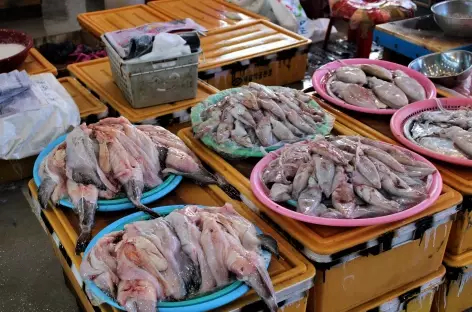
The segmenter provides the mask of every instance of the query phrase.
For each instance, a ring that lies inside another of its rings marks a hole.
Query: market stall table
[[[58,80],[71,96],[74,100],[79,109],[80,114],[82,121],[94,121],[106,117],[108,111],[106,106],[104,105],[85,88],[72,77],[65,77]],[[35,159],[36,161],[37,155],[17,160],[0,160],[0,183],[16,181],[29,177],[31,177]]]
[[[389,224],[354,228],[341,228],[321,226],[304,223],[278,214],[264,206],[252,193],[249,177],[254,166],[258,160],[253,158],[236,160],[226,160],[208,148],[199,140],[194,138],[191,127],[180,131],[178,135],[204,163],[220,174],[241,192],[243,201],[266,219],[281,232],[308,258],[315,264],[318,276],[309,303],[309,311],[327,311],[334,312],[354,309],[370,301],[435,272],[440,268],[452,222],[462,200],[462,195],[445,185],[439,199],[429,208],[419,214],[401,221]],[[336,121],[333,133],[353,135],[357,133]],[[427,243],[433,235],[435,239],[435,244]]]
[[[241,7],[223,0],[201,0],[197,2],[190,0],[161,0],[159,1],[149,2],[148,5],[157,11],[173,18],[174,19],[181,19],[190,18],[200,25],[206,28],[209,33],[232,27],[236,25],[244,24],[259,19],[266,19],[265,17],[254,13]]]
[[[31,48],[29,53],[24,62],[17,70],[25,70],[29,75],[33,75],[43,73],[51,73],[57,76],[58,72],[56,68],[45,58],[41,55],[39,51],[34,48]]]
[[[472,221],[472,168],[464,167],[441,162],[434,160],[433,162],[441,174],[444,182],[462,194],[464,198],[461,211],[453,225],[447,247],[447,252],[453,255],[458,255],[472,250],[472,229],[470,225]],[[394,137],[390,130],[390,116],[381,116],[357,113],[356,112],[339,109],[335,109],[321,99],[317,99],[318,103],[323,107],[336,116],[337,122],[342,123],[354,131],[364,136],[393,144],[399,144],[394,139]]]
[[[114,81],[112,75],[110,65],[108,58],[102,58],[100,59],[69,65],[67,70],[74,76],[97,95],[109,108],[111,116],[121,115],[129,120],[133,123],[156,123],[159,117],[175,113],[190,108],[206,98],[210,95],[219,91],[202,81],[198,82],[197,98],[172,103],[143,108],[133,108],[124,97],[121,91]]]
[[[455,49],[468,50],[472,50],[472,45],[470,39],[446,36],[435,22],[432,15],[428,15],[400,21],[377,25],[374,32],[373,39],[378,45],[413,59],[427,54],[446,51]]]
[[[278,259],[273,255],[269,268],[269,272],[274,286],[279,307],[286,312],[296,312],[305,310],[307,299],[307,291],[312,287],[315,273],[314,267],[270,226],[243,204],[232,200],[219,188],[215,186],[202,187],[184,180],[176,190],[160,200],[149,205],[151,207],[180,204],[196,204],[212,206],[220,206],[227,202],[231,202],[237,211],[260,228],[266,234],[270,235],[277,240],[281,257]],[[40,217],[47,231],[53,245],[54,250],[61,263],[67,280],[84,311],[117,311],[116,309],[104,304],[94,308],[84,292],[83,281],[78,272],[82,258],[74,254],[74,248],[78,235],[79,220],[71,209],[50,206],[46,209],[40,211]],[[255,292],[251,290],[242,297],[231,303],[218,309],[218,311],[232,311],[240,309],[246,309],[253,311],[262,309],[264,305]],[[130,210],[112,213],[97,213],[92,235],[95,235],[107,225],[134,211]],[[37,188],[32,179],[29,183],[29,188],[34,204],[39,206],[37,199]]]

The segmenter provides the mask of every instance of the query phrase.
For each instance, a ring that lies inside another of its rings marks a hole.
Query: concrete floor
[[[25,196],[27,192],[25,182],[10,184],[0,186],[0,311],[23,312],[75,312],[80,311],[74,297],[65,285],[60,263],[54,255],[50,241],[40,224]]]

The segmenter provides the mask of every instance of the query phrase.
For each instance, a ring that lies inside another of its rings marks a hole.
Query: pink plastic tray
[[[312,84],[318,94],[327,101],[338,106],[351,110],[365,113],[383,115],[393,115],[398,109],[373,109],[360,107],[349,104],[339,99],[331,97],[326,90],[326,82],[331,76],[333,70],[346,65],[369,64],[373,64],[384,67],[389,70],[402,70],[412,78],[416,79],[425,89],[427,99],[431,99],[436,97],[436,89],[433,83],[424,75],[416,71],[404,66],[386,61],[365,59],[360,58],[358,59],[347,59],[338,61],[334,61],[323,66],[316,70],[312,78]]]
[[[442,161],[458,165],[472,167],[472,160],[443,155],[422,147],[409,140],[404,133],[404,125],[409,119],[422,112],[427,111],[434,111],[439,110],[436,100],[424,100],[407,106],[402,108],[395,113],[391,119],[390,126],[392,132],[396,139],[409,148],[423,155]],[[472,99],[462,98],[442,98],[437,100],[439,100],[445,109],[456,110],[468,106],[472,106]]]
[[[428,198],[421,202],[415,206],[398,213],[380,217],[360,219],[335,219],[310,216],[294,211],[277,204],[269,198],[266,191],[266,186],[262,183],[261,174],[264,168],[281,153],[281,149],[278,150],[270,153],[260,160],[252,171],[250,180],[252,189],[255,196],[267,207],[282,215],[301,221],[308,223],[330,226],[345,227],[368,226],[372,225],[389,223],[407,218],[416,214],[428,208],[436,201],[440,194],[442,189],[442,180],[441,175],[437,171],[433,174],[432,183],[428,192]],[[390,145],[403,151],[408,151],[417,160],[422,161],[433,167],[435,166],[423,157],[404,148],[392,145]]]

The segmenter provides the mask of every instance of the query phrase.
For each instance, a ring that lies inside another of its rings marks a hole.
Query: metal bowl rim
[[[415,62],[421,59],[423,59],[427,57],[439,54],[446,54],[450,52],[462,52],[468,54],[472,56],[472,52],[465,50],[451,50],[449,51],[432,53],[417,58],[413,60],[409,63],[408,68],[413,69],[412,66]],[[434,79],[449,78],[459,76],[464,73],[470,70],[471,70],[472,66],[471,64],[470,66],[461,72],[453,75],[447,76],[430,76],[423,74],[424,75],[430,79]],[[452,1],[457,1],[455,0],[449,0]]]
[[[442,17],[451,19],[456,20],[472,20],[472,17],[453,17],[435,12],[435,8],[436,8],[441,5],[446,5],[449,3],[453,2],[457,2],[470,3],[472,6],[472,2],[471,1],[459,0],[447,0],[449,1],[445,1],[434,4],[430,9],[431,9],[432,13],[434,13],[434,14]]]

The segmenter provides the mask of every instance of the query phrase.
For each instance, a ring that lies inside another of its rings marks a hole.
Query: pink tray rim
[[[338,227],[348,227],[367,226],[390,223],[408,218],[428,208],[437,200],[441,193],[443,181],[441,176],[437,170],[433,175],[432,183],[429,190],[429,197],[415,206],[401,212],[385,216],[372,218],[356,219],[335,219],[310,216],[294,211],[279,205],[271,200],[265,193],[263,184],[260,176],[264,168],[281,153],[282,149],[270,153],[258,162],[252,171],[250,179],[252,189],[255,196],[267,207],[282,215],[304,222],[314,224]],[[433,167],[433,164],[423,157],[404,148],[386,143],[381,142],[404,151],[408,151],[417,160],[422,161]]]
[[[438,160],[457,165],[472,167],[472,160],[459,158],[440,154],[428,149],[422,147],[412,142],[404,136],[403,127],[404,124],[412,114],[416,114],[425,109],[433,108],[437,108],[436,100],[430,100],[419,101],[415,103],[402,108],[393,115],[390,121],[390,128],[393,134],[398,141],[410,149],[415,151],[421,154]],[[445,107],[452,106],[472,106],[472,99],[462,98],[441,98],[440,100]]]
[[[326,81],[325,77],[329,71],[341,67],[345,64],[349,65],[364,64],[372,64],[381,66],[391,70],[401,70],[408,74],[411,77],[417,80],[425,89],[427,99],[432,99],[436,97],[436,89],[434,85],[427,77],[420,73],[405,66],[386,61],[359,58],[355,59],[347,59],[338,61],[334,61],[324,65],[315,71],[312,77],[312,84],[318,94],[324,99],[330,103],[350,110],[377,115],[393,115],[398,109],[373,109],[360,107],[349,104],[341,100],[331,97],[326,91]]]

